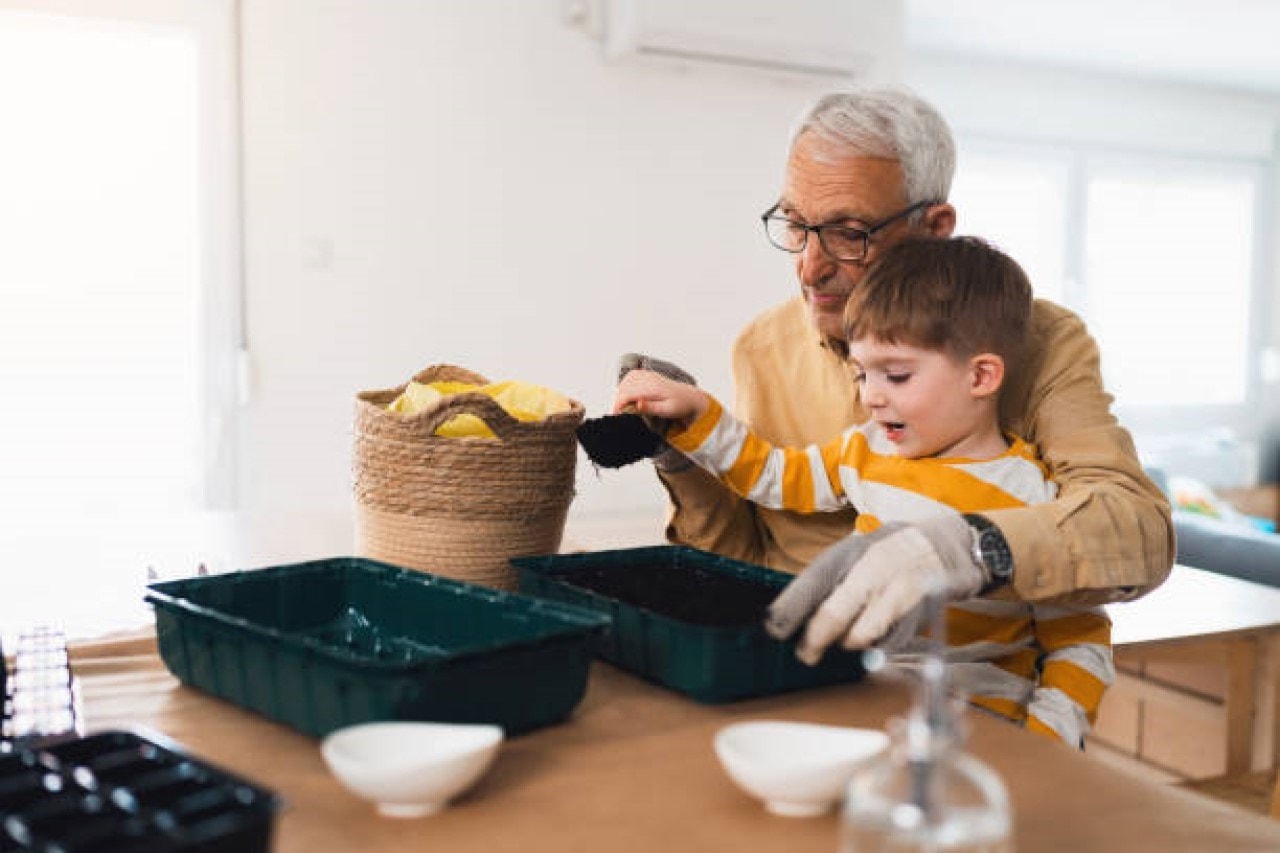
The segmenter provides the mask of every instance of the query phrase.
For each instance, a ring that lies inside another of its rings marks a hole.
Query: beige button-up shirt
[[[1077,315],[1048,301],[1035,301],[1026,356],[1010,373],[1001,401],[1003,427],[1035,444],[1059,489],[1057,500],[1034,506],[984,512],[1003,532],[1014,556],[1014,591],[1026,601],[1058,600],[1089,605],[1137,597],[1162,582],[1173,566],[1174,542],[1169,504],[1141,469],[1131,437],[1110,412],[1112,397],[1103,389],[1097,345]],[[840,355],[824,345],[799,296],[759,316],[740,335],[733,348],[735,413],[775,446],[798,446],[826,442],[848,426],[866,420],[854,374]],[[661,476],[672,502],[667,539],[793,573],[800,570],[828,545],[854,530],[853,510],[807,515],[758,507],[734,495],[711,476],[696,468]]]

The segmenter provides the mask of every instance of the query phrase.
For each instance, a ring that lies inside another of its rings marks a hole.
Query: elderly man
[[[920,521],[903,528],[854,537],[852,511],[807,516],[757,507],[739,498],[670,448],[654,459],[672,503],[668,539],[801,575],[770,609],[769,629],[782,637],[804,625],[800,655],[811,661],[833,642],[859,649],[913,634],[928,594],[960,599],[1006,586],[1020,599],[1089,605],[1137,597],[1162,582],[1172,566],[1174,542],[1168,504],[1140,467],[1130,436],[1110,413],[1111,398],[1103,388],[1097,345],[1076,315],[1054,303],[1035,301],[1027,357],[1001,401],[1004,428],[1036,444],[1060,492],[1049,504]],[[904,89],[867,89],[821,97],[794,130],[780,196],[763,217],[766,234],[775,247],[794,255],[800,294],[760,315],[742,331],[733,348],[735,412],[776,446],[821,443],[868,417],[845,359],[843,314],[847,295],[883,249],[909,234],[950,236],[957,213],[947,201],[956,156],[948,125],[931,106]],[[641,359],[624,359],[624,370]]]

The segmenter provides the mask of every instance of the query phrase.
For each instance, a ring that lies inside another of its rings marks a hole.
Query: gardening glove
[[[928,617],[930,595],[953,601],[971,597],[981,590],[987,575],[972,554],[973,535],[967,521],[957,512],[911,524],[889,523],[869,534],[849,536],[825,550],[786,587],[768,609],[765,627],[770,634],[783,640],[807,622],[796,655],[807,664],[817,664],[827,648],[838,641],[846,649],[878,648],[887,654],[909,647]]]
[[[692,376],[679,367],[667,361],[636,353],[626,353],[619,359],[618,382],[630,371],[636,369],[650,370],[677,381],[696,386],[697,382]],[[676,473],[693,467],[693,461],[667,443],[662,440],[652,457],[655,468],[666,473]],[[659,435],[665,435],[670,426],[668,419],[649,416],[642,416],[649,428]]]

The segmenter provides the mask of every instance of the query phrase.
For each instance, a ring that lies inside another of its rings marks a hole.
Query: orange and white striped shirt
[[[1046,502],[1057,492],[1033,446],[1015,437],[1004,454],[990,460],[900,457],[874,420],[849,428],[830,443],[802,448],[776,448],[752,432],[712,398],[706,413],[686,429],[668,432],[667,441],[742,496],[765,507],[805,512],[835,511],[851,505],[858,510],[856,531],[867,533],[887,522],[912,522],[949,512],[974,512]],[[1101,608],[1087,609],[1034,605],[1006,596],[954,602],[947,610],[947,634],[958,682],[972,695],[972,702],[1078,747],[1095,718],[1102,695],[1115,678],[1110,641],[1110,621]]]

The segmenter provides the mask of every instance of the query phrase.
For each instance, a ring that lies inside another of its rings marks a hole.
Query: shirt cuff
[[[1076,591],[1074,572],[1068,547],[1062,540],[1054,511],[1045,506],[983,511],[983,515],[999,528],[1013,556],[1013,570],[1012,585],[1019,598],[1026,600],[1042,600]]]
[[[723,408],[719,402],[713,398],[708,397],[708,406],[702,415],[686,428],[682,429],[676,426],[672,427],[665,437],[668,443],[682,452],[687,453],[697,450],[706,440],[714,430],[723,415]]]

